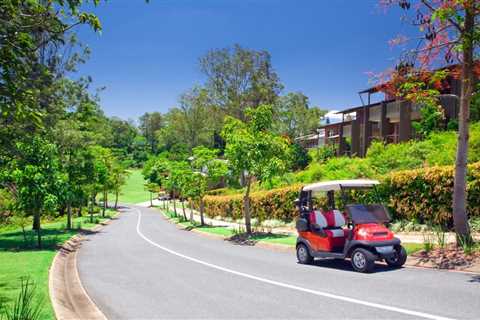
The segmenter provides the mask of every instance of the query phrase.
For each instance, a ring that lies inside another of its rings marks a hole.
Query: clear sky
[[[310,98],[311,105],[329,109],[341,109],[361,104],[357,92],[370,86],[367,71],[379,72],[393,65],[399,54],[388,45],[388,40],[406,31],[407,25],[402,25],[398,9],[386,13],[377,6],[378,0],[151,0],[148,5],[142,0],[111,0],[94,10],[101,20],[104,29],[100,35],[84,28],[80,29],[80,39],[92,49],[91,59],[79,69],[83,75],[92,75],[96,87],[105,86],[106,90],[101,95],[103,108],[107,115],[125,118],[136,118],[145,112],[157,111],[166,112],[168,108],[176,105],[178,96],[193,85],[202,84],[204,80],[199,70],[198,59],[210,49],[227,47],[237,43],[247,48],[268,50],[272,56],[272,63],[285,87],[284,92],[301,91]]]

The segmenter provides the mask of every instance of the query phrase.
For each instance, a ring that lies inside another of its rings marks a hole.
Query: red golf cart
[[[315,258],[328,258],[343,259],[350,258],[354,270],[361,272],[371,272],[374,268],[376,260],[384,260],[389,266],[400,267],[405,263],[407,256],[405,249],[401,245],[400,240],[387,228],[390,218],[387,210],[382,204],[348,204],[351,189],[357,192],[372,191],[376,194],[375,186],[380,183],[375,180],[357,179],[355,180],[343,180],[320,182],[305,186],[301,189],[297,204],[300,212],[300,216],[296,223],[298,234],[296,249],[298,262],[302,264],[311,264]],[[322,194],[327,197],[327,206],[323,208],[315,208],[315,197]],[[341,195],[340,207],[343,211],[338,210],[336,202],[336,195]]]

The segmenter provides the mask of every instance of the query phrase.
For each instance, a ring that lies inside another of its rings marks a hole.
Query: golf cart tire
[[[399,246],[396,251],[397,251],[397,255],[395,257],[391,258],[385,258],[386,263],[391,267],[398,268],[399,268],[404,265],[407,259],[407,255],[406,251],[403,246]]]
[[[298,261],[301,264],[311,264],[313,263],[314,259],[310,253],[308,248],[305,244],[301,243],[299,243],[296,247],[296,253]]]
[[[376,258],[375,254],[364,248],[357,248],[352,252],[351,257],[351,263],[354,270],[358,272],[364,273],[368,273],[372,272],[375,266],[375,262]]]

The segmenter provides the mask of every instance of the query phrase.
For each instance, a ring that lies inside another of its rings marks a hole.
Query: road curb
[[[49,292],[50,298],[56,319],[61,320],[79,319],[80,320],[88,319],[95,320],[107,320],[105,316],[92,300],[82,285],[77,266],[77,254],[85,238],[81,233],[74,236],[64,243],[55,256],[49,271]],[[104,226],[109,224],[113,220],[109,220],[94,227],[89,231],[100,231]],[[117,217],[119,213],[117,213],[113,218]]]

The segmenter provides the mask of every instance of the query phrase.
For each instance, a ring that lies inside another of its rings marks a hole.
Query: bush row
[[[454,180],[454,166],[438,166],[428,168],[395,172],[387,175],[383,181],[383,185],[380,189],[383,198],[388,201],[388,204],[396,218],[414,220],[423,223],[429,223],[440,224],[446,226],[452,226],[453,221],[452,216],[452,199]],[[470,217],[480,216],[480,161],[468,166],[467,182],[468,200],[468,206],[467,210]]]
[[[395,172],[385,176],[382,180],[382,185],[378,189],[378,193],[382,199],[389,207],[394,218],[413,220],[423,223],[433,223],[448,226],[452,226],[452,216],[451,212],[454,174],[453,166],[438,166],[433,167]],[[301,185],[296,184],[283,188],[274,189],[267,191],[258,191],[251,194],[252,217],[262,221],[272,219],[282,220],[288,222],[294,220],[298,213],[293,202],[298,196]],[[213,218],[218,217],[234,219],[240,219],[243,215],[243,194],[233,195],[208,195],[204,197],[205,211],[208,216]],[[468,166],[468,211],[470,216],[480,216],[480,162]]]
[[[301,185],[296,184],[288,187],[269,190],[267,191],[257,191],[252,193],[250,198],[251,200],[250,204],[252,217],[262,221],[273,219],[281,220],[287,222],[294,220],[298,213],[294,204],[294,201],[298,196]],[[205,205],[205,214],[213,219],[219,217],[224,218],[228,217],[235,220],[243,217],[243,194],[237,194],[235,195],[219,195],[221,196],[208,195],[203,198]]]

